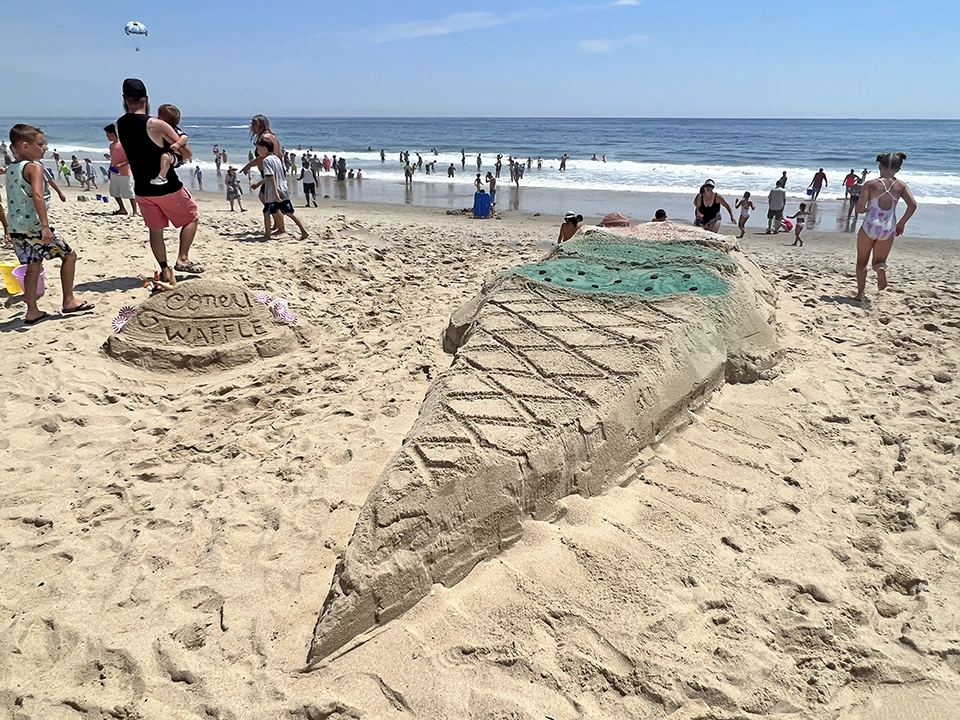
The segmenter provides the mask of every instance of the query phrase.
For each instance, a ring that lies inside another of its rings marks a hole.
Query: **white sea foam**
[[[765,196],[784,170],[788,175],[788,194],[791,198],[803,200],[816,168],[780,167],[757,165],[687,164],[610,160],[606,162],[568,158],[565,173],[559,173],[560,158],[543,158],[543,168],[537,171],[535,157],[532,166],[525,171],[521,185],[534,187],[619,192],[672,193],[696,194],[706,178],[712,179],[720,192],[731,197],[738,197],[745,191]],[[948,205],[960,204],[960,174],[947,174],[903,171],[898,176],[909,185],[918,201]],[[316,150],[318,154],[344,156],[350,168],[362,167],[367,178],[396,180],[403,172],[396,153],[389,154],[382,164],[378,152],[354,152],[339,150]],[[460,153],[422,154],[424,163],[436,161],[436,174],[427,175],[421,170],[416,173],[417,181],[448,182],[447,167],[453,162],[456,172],[456,181],[472,182],[476,174],[476,154],[467,154],[466,169],[461,169]],[[829,184],[820,195],[825,199],[843,199],[843,179],[850,168],[825,168]],[[493,170],[497,154],[482,153],[481,175]],[[509,172],[505,155],[500,183],[509,184]],[[411,152],[411,163],[416,162],[416,155]],[[876,177],[875,169],[869,177]]]

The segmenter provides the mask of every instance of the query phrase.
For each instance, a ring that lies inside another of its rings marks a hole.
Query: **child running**
[[[883,291],[887,286],[886,261],[892,248],[894,238],[902,235],[906,224],[918,208],[909,186],[895,177],[907,156],[903,152],[878,154],[879,177],[864,184],[855,210],[858,214],[865,213],[865,219],[858,233],[856,273],[857,281],[857,300],[864,300],[867,266],[872,254],[873,268],[877,274],[877,289]],[[906,202],[906,211],[898,223],[896,215],[896,207],[901,198]]]
[[[301,230],[301,240],[307,239],[309,235],[301,220],[296,216],[294,208],[289,196],[285,171],[281,159],[274,155],[274,146],[272,140],[265,138],[260,138],[256,143],[257,156],[262,159],[262,168],[263,178],[252,186],[253,190],[263,185],[265,190],[264,220],[266,241],[270,241],[272,228],[271,215],[280,214],[290,217]]]
[[[755,204],[750,200],[751,192],[745,192],[742,199],[736,200],[735,207],[740,208],[740,215],[738,225],[740,233],[737,237],[739,239],[743,238],[745,234],[745,227],[751,211],[756,209]]]
[[[803,246],[803,241],[801,236],[807,217],[810,213],[807,209],[807,203],[800,203],[798,211],[795,214],[787,217],[795,220],[795,225],[794,229],[795,235],[795,240],[792,246]]]
[[[61,259],[62,313],[72,313],[92,310],[94,305],[75,296],[73,287],[77,255],[50,224],[48,214],[50,191],[45,172],[41,162],[46,150],[46,140],[40,128],[18,123],[11,128],[9,138],[16,162],[6,169],[6,191],[10,210],[9,223],[10,237],[18,260],[28,268],[22,283],[25,302],[27,306],[24,325],[33,325],[49,317],[48,313],[40,311],[37,305],[38,295],[37,291],[43,260]]]
[[[171,168],[179,168],[183,163],[183,158],[180,151],[187,144],[189,137],[180,129],[181,115],[180,110],[173,104],[161,104],[157,110],[158,118],[169,124],[179,137],[177,142],[169,145],[167,152],[161,153],[159,175],[150,181],[150,185],[165,185],[168,181],[166,176]],[[168,141],[164,140],[165,146]],[[202,183],[200,189],[202,190]]]

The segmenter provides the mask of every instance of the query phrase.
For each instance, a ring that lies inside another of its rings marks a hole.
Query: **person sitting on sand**
[[[909,186],[895,177],[907,156],[903,152],[878,154],[879,177],[864,184],[856,209],[857,213],[866,213],[864,222],[858,232],[856,273],[857,281],[857,300],[865,299],[865,287],[868,263],[872,254],[873,268],[877,274],[877,288],[882,291],[887,287],[886,261],[892,248],[894,238],[902,235],[906,224],[918,208]],[[906,202],[906,210],[902,218],[897,222],[896,207],[901,198]]]
[[[737,237],[740,239],[744,237],[746,223],[749,218],[751,211],[756,209],[755,205],[750,199],[750,192],[745,192],[743,198],[736,201],[736,207],[740,209],[740,214],[738,226],[740,233]]]
[[[667,212],[663,209],[658,209],[655,213],[653,220],[653,222],[663,222],[667,221]]]
[[[41,162],[46,150],[45,135],[39,128],[17,123],[9,132],[10,148],[16,161],[7,168],[5,180],[7,200],[11,208],[9,218],[4,224],[18,261],[28,267],[22,285],[26,309],[24,325],[33,325],[49,317],[48,313],[38,310],[38,284],[44,260],[61,259],[62,313],[72,313],[92,310],[94,305],[75,296],[74,283],[77,254],[61,237],[57,230],[50,225],[48,214],[50,192],[45,170]]]
[[[731,223],[734,222],[733,213],[728,203],[722,196],[715,192],[715,185],[713,180],[707,179],[694,200],[696,211],[697,224],[710,232],[719,233],[721,222],[721,207],[726,208],[729,214]]]
[[[158,176],[150,181],[152,185],[164,185],[168,182],[167,175],[171,168],[175,169],[181,167],[184,161],[182,149],[188,142],[189,138],[180,128],[181,115],[180,110],[173,104],[161,104],[158,109],[158,118],[170,125],[178,137],[178,141],[169,145],[161,156],[160,161],[160,170]],[[200,189],[202,190],[202,183]]]
[[[560,227],[557,243],[562,243],[568,241],[577,231],[580,227],[583,220],[582,215],[578,215],[572,211],[567,211],[564,216],[564,220]]]
[[[257,153],[262,162],[263,179],[252,186],[253,190],[263,185],[265,202],[264,209],[265,240],[269,241],[271,237],[272,225],[271,216],[275,214],[282,214],[290,217],[301,231],[301,240],[307,239],[309,234],[302,222],[297,216],[289,195],[285,171],[281,159],[275,153],[272,141],[266,138],[260,138],[256,144]]]

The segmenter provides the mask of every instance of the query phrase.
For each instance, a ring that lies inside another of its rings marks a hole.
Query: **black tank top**
[[[708,207],[704,203],[704,201],[702,193],[699,208],[703,224],[708,225],[720,214],[721,206],[715,195],[714,203]]]
[[[153,185],[149,182],[158,176],[160,169],[160,158],[165,149],[154,144],[147,132],[147,122],[149,118],[146,114],[128,113],[117,120],[116,124],[120,142],[127,157],[134,178],[135,194],[142,197],[155,197],[167,195],[179,191],[183,186],[172,166],[166,177],[168,181],[165,185]]]

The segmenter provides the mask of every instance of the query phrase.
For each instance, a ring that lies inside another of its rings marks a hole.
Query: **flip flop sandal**
[[[182,272],[198,274],[204,272],[203,267],[191,261],[183,264],[175,264],[174,269],[179,272]]]
[[[66,314],[82,312],[91,310],[95,308],[95,305],[86,301],[77,306],[73,308],[67,309],[62,309],[62,313]]]
[[[24,319],[23,323],[26,325],[31,326],[36,324],[51,317],[50,313],[44,312],[39,316],[31,320]]]

